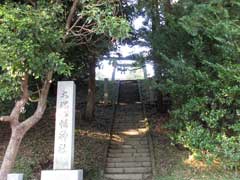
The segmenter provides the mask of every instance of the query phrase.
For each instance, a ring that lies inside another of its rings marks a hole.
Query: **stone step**
[[[127,129],[127,131],[144,131],[148,128],[146,127],[142,127],[144,128],[139,128]],[[113,131],[115,132],[114,129]]]
[[[149,149],[147,148],[141,148],[137,149],[131,148],[133,149],[109,149],[109,153],[148,153],[149,151]]]
[[[120,130],[132,130],[130,129],[135,130],[145,128],[147,127],[144,125],[133,125],[131,126],[113,126],[113,131]]]
[[[125,83],[126,85],[131,82],[121,82],[120,95],[121,93],[120,99],[119,97],[120,102],[117,108],[116,114],[112,130],[112,137],[108,152],[105,170],[105,180],[146,180],[152,177],[152,170],[151,157],[147,135],[149,129],[147,119],[143,117],[142,108],[142,104],[137,102],[138,86],[136,82],[134,86],[130,85],[131,88],[123,88]],[[132,101],[129,103],[133,96],[135,103]]]
[[[137,142],[111,142],[110,147],[117,148],[122,148],[120,147],[129,148],[137,148],[141,147],[148,148],[148,142],[144,141],[141,141]]]
[[[112,136],[113,134],[113,137],[120,137],[124,139],[127,138],[142,138],[146,137],[146,134],[141,133],[139,134],[133,135],[135,134],[129,135],[123,133],[113,132]]]
[[[119,118],[121,119],[118,118],[116,120],[115,118],[114,124],[133,124],[140,123],[144,124],[149,121],[142,119],[131,119],[131,120],[123,118],[124,119]]]
[[[133,120],[123,119],[117,119],[119,118],[115,119],[114,124],[128,124],[132,125],[133,124],[140,123],[144,124],[149,121],[145,120],[138,120],[140,119],[135,120],[131,119]]]
[[[108,178],[112,180],[142,180],[151,176],[151,174],[105,174],[105,178]]]
[[[108,157],[149,157],[150,155],[150,153],[109,153]]]
[[[150,157],[121,157],[117,158],[109,157],[107,158],[107,162],[111,162],[109,163],[116,162],[140,162],[151,161]]]
[[[145,126],[148,124],[145,122],[141,122],[135,121],[137,122],[130,122],[132,123],[126,122],[118,122],[114,123],[114,126],[126,127],[139,126]]]
[[[111,145],[132,145],[137,146],[144,145],[148,145],[148,142],[146,141],[133,141],[135,142],[131,141],[133,142],[127,142],[129,141],[125,142],[127,141],[123,142],[111,142]]]
[[[127,167],[125,168],[130,167],[151,167],[151,162],[147,161],[145,162],[115,162],[111,163],[109,162],[107,163],[107,167]]]
[[[146,149],[150,147],[148,145],[144,145],[138,144],[140,145],[136,144],[137,145],[131,144],[132,145],[128,144],[111,144],[110,147],[112,149],[138,149],[139,148],[144,149],[145,148]]]
[[[128,124],[130,125],[135,124],[144,124],[148,122],[145,120],[129,120],[119,119],[115,119],[114,124],[114,125],[119,124],[125,124],[123,125]]]
[[[116,121],[118,122],[115,121],[114,125],[117,126],[117,125],[121,126],[125,126],[140,125],[144,125],[148,122],[144,121],[128,121],[130,122],[126,121]]]
[[[145,142],[149,141],[148,140],[146,136],[141,137],[137,137],[133,136],[134,137],[123,137],[122,136],[121,141],[130,142],[147,141]],[[113,141],[116,139],[112,139]]]
[[[127,122],[122,121],[118,121],[113,124],[115,126],[120,126],[127,127],[125,126],[129,127],[139,125],[147,125],[147,122],[144,122],[140,121],[142,122],[137,121],[129,122],[125,121]]]
[[[127,136],[123,139],[128,140],[147,140],[147,137],[145,136],[135,137],[130,137],[132,136],[128,137],[130,136],[127,137]]]
[[[114,134],[115,132],[119,132],[119,130],[124,131],[130,131],[128,132],[135,131],[143,131],[141,130],[146,129],[146,127],[142,128],[135,128],[121,129],[113,129]]]
[[[149,140],[145,137],[131,137],[133,138],[129,137],[113,137],[112,140],[112,142],[135,142],[142,141],[140,142],[144,141],[148,141]]]
[[[105,172],[109,174],[113,173],[111,174],[120,173],[120,174],[123,173],[129,174],[132,173],[151,173],[151,167],[131,167],[123,168],[125,167],[119,168],[111,168],[107,167]]]
[[[141,122],[132,122],[134,123],[129,124],[131,123],[116,123],[112,126],[115,127],[132,127],[143,126],[144,127],[148,124]]]
[[[147,120],[143,118],[142,114],[131,112],[131,114],[128,113],[124,114],[119,113],[118,116],[117,115],[115,121],[126,122],[143,122]],[[133,114],[134,114],[135,114],[134,116]],[[133,116],[132,118],[132,114]]]
[[[146,132],[148,131],[144,130],[146,131],[140,130],[118,130],[120,131],[117,130],[115,131],[114,132],[115,135],[124,136],[133,137],[137,137],[146,136]]]

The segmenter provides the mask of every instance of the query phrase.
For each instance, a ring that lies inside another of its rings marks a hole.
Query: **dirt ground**
[[[104,167],[105,152],[109,141],[109,127],[113,114],[113,107],[110,105],[106,107],[99,103],[96,106],[95,122],[86,122],[82,117],[86,102],[86,87],[81,87],[80,93],[77,93],[76,116],[75,150],[75,169],[84,169],[84,179],[89,180],[98,180]],[[21,145],[13,172],[24,173],[24,180],[39,180],[41,170],[52,169],[53,163],[54,136],[55,122],[55,106],[56,98],[50,96],[48,107],[42,120],[26,134]],[[0,123],[0,165],[10,136],[10,130],[9,125]],[[102,83],[99,83],[97,90],[98,103],[101,102],[102,96]]]
[[[191,152],[182,146],[177,144],[176,146],[168,136],[170,132],[165,126],[169,119],[168,115],[159,114],[155,107],[149,106],[147,109],[147,115],[151,125],[151,133],[153,141],[153,146],[155,158],[156,171],[156,175],[155,180],[239,180],[240,176],[238,172],[234,172],[232,171],[226,170],[217,163],[210,165],[205,162],[201,161],[195,160]]]
[[[236,180],[240,179],[239,173],[228,171],[217,165],[209,166],[205,162],[197,161],[193,158],[192,153],[180,145],[175,145],[171,140],[167,134],[172,133],[165,127],[165,123],[169,120],[168,116],[159,114],[155,107],[151,106],[147,106],[147,116],[150,122],[151,129],[151,133],[153,140],[154,156],[155,154],[156,175],[155,180]],[[93,123],[87,122],[81,117],[85,108],[86,100],[83,98],[86,97],[86,88],[81,87],[79,93],[77,94],[76,117],[75,153],[75,169],[84,169],[84,180],[100,180],[101,174],[105,165],[104,163],[105,153],[109,140],[109,133],[108,135],[113,114],[113,107],[111,106],[104,107],[101,103],[98,103],[96,109],[96,121]],[[32,129],[28,132],[21,145],[19,154],[13,172],[20,172],[25,174],[25,180],[39,180],[41,170],[52,169],[53,159],[54,134],[55,120],[55,105],[56,99],[53,97],[49,98],[49,105],[43,119]],[[2,160],[10,135],[10,130],[8,125],[0,123],[0,161]],[[97,90],[97,101],[102,103],[102,88],[103,84],[99,82]],[[112,90],[110,97],[115,93]]]

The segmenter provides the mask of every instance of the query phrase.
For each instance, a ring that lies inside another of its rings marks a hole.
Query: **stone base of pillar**
[[[7,179],[8,180],[23,180],[23,174],[8,174]]]
[[[83,170],[46,170],[41,172],[41,180],[67,180],[65,179],[74,180],[83,180]]]

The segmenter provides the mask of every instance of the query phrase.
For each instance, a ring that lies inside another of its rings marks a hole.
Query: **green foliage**
[[[170,92],[173,102],[173,108],[171,112],[171,120],[168,126],[173,129],[175,133],[172,137],[176,142],[183,144],[195,153],[196,156],[203,158],[211,162],[215,159],[221,159],[222,163],[232,168],[240,166],[240,153],[239,148],[240,132],[239,128],[240,92],[240,66],[239,62],[240,54],[240,26],[239,15],[240,7],[237,0],[229,1],[216,1],[212,0],[204,3],[196,1],[182,1],[173,6],[172,12],[166,15],[166,25],[159,29],[159,37],[154,41],[158,46],[158,55],[163,73],[161,77],[159,88],[166,93]]]
[[[24,175],[24,179],[29,180],[33,179],[33,168],[36,164],[35,160],[33,158],[27,157],[17,157],[16,163],[14,168],[14,172],[23,173]]]
[[[123,38],[129,35],[130,29],[129,24],[126,19],[123,18],[119,16],[117,16],[116,11],[117,11],[118,3],[114,3],[110,1],[99,1],[101,2],[94,0],[85,1],[85,0],[81,2],[83,7],[81,11],[79,12],[79,16],[86,17],[85,24],[90,24],[95,23],[95,24],[92,28],[93,31],[96,32],[96,35],[100,35],[102,34],[118,39]]]
[[[39,79],[40,80],[45,78],[47,72],[52,71],[56,72],[60,74],[65,74],[69,73],[69,67],[64,63],[64,59],[62,58],[60,53],[62,44],[61,39],[63,36],[63,30],[57,17],[62,14],[62,8],[55,4],[39,4],[37,8],[27,5],[23,5],[12,3],[7,3],[0,6],[0,66],[1,70],[0,85],[0,100],[9,99],[18,96],[20,88],[20,82],[25,72],[35,79]]]
[[[93,58],[97,59],[107,52],[111,49],[113,45],[112,41],[119,40],[129,36],[130,28],[129,24],[125,18],[121,15],[120,8],[121,4],[117,1],[107,1],[85,0],[80,0],[76,15],[73,19],[71,26],[71,31],[68,32],[67,41],[72,43],[66,48],[65,58],[74,65],[73,76],[77,78],[85,78],[89,75],[88,70],[89,63]]]

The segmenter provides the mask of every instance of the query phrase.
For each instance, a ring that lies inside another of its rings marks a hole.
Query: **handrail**
[[[107,163],[107,160],[108,150],[110,146],[112,137],[113,133],[112,135],[113,126],[115,121],[116,113],[117,106],[119,102],[119,93],[120,85],[120,81],[116,81],[116,93],[114,97],[113,107],[112,122],[111,120],[110,124],[111,122],[110,127],[108,132],[109,136],[109,141],[105,150],[104,157],[104,168],[102,172],[101,173],[102,177],[104,175],[105,171],[105,167]]]
[[[152,172],[153,176],[152,178],[153,180],[156,175],[155,159],[155,156],[153,144],[153,143],[151,134],[149,130],[148,132],[148,140],[149,144],[150,152],[152,167]],[[142,91],[141,82],[142,81],[138,80],[138,85],[140,100],[142,103],[142,108],[144,119],[145,120],[146,120],[147,125],[148,129],[150,130],[150,123],[148,118],[147,117],[146,109],[144,100],[143,99]]]

